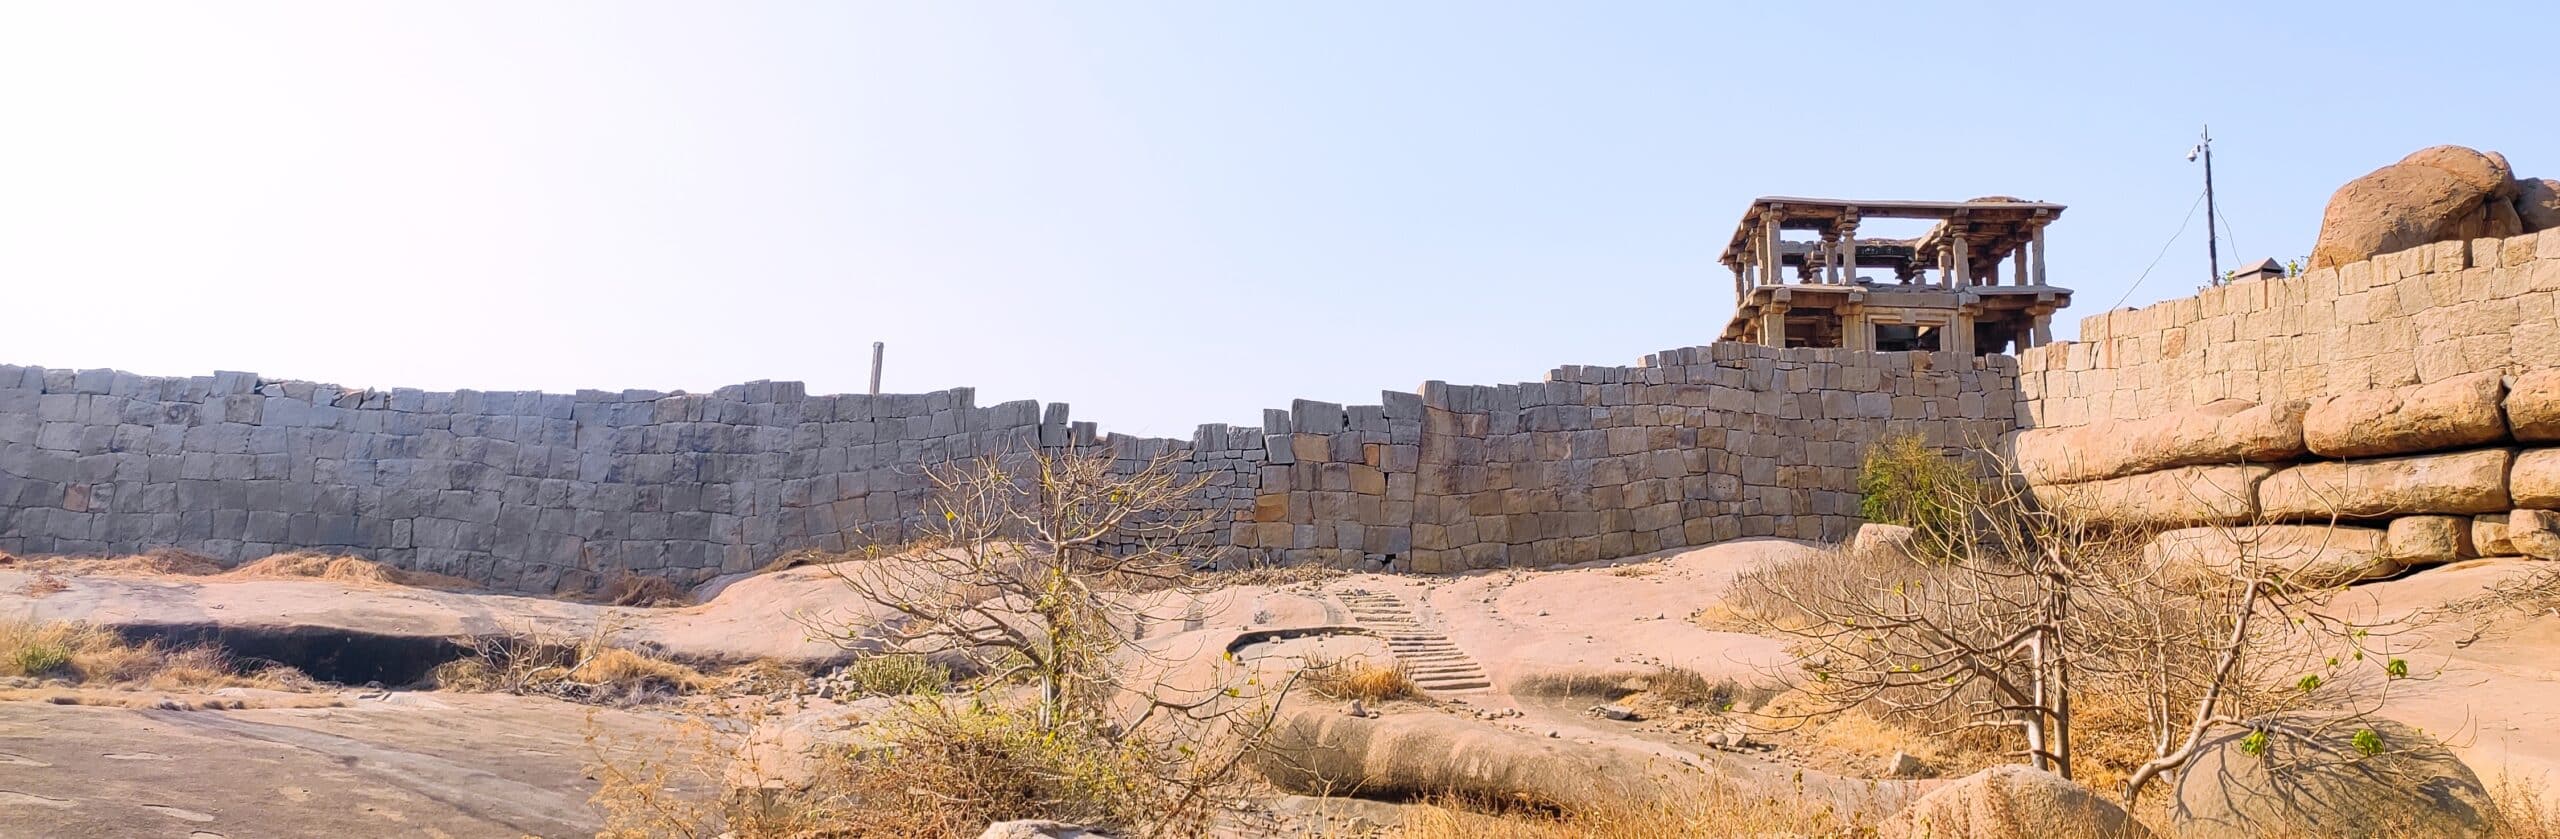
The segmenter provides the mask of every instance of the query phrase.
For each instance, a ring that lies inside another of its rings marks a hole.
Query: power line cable
[[[2164,245],[2160,252],[2151,263],[2110,309],[2120,308],[2130,295],[2157,266],[2191,223],[2193,217],[2204,202],[2204,193],[2200,192],[2197,198],[2184,218],[2177,230]]]

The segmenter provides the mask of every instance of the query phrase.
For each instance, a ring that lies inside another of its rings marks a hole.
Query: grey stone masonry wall
[[[1859,524],[1856,476],[1868,446],[1889,434],[1914,434],[1946,450],[1990,444],[2013,427],[2016,361],[2004,356],[1774,348],[1730,342],[1658,353],[1637,367],[1564,367],[1543,382],[1493,387],[1427,384],[1412,536],[1414,570],[1441,571],[1606,559],[1751,536],[1843,541]]]
[[[755,568],[795,549],[837,550],[907,538],[928,508],[928,465],[1033,449],[1104,447],[1131,467],[1162,455],[1205,484],[1195,501],[1224,526],[1208,537],[1226,560],[1445,570],[1605,558],[1745,536],[1842,539],[1856,524],[1855,471],[1865,446],[1888,431],[1911,431],[1948,448],[1994,438],[2012,427],[2016,364],[2004,357],[1777,349],[1724,343],[1657,354],[1636,367],[1563,367],[1541,382],[1482,388],[1431,382],[1418,393],[1385,392],[1374,406],[1300,400],[1252,425],[1204,424],[1188,441],[1100,434],[1061,405],[1022,401],[979,407],[970,389],[876,396],[808,396],[797,382],[754,382],[704,394],[582,391],[575,394],[354,389],[229,372],[191,378],[0,366],[0,550],[22,553],[118,554],[172,545],[235,563],[290,549],[347,553],[522,591],[582,590],[622,572],[690,580]]]
[[[230,372],[195,378],[154,378],[107,370],[53,370],[0,366],[0,550],[28,553],[122,553],[169,544],[236,562],[294,548],[346,552],[513,589],[579,589],[620,571],[695,579],[759,566],[792,549],[842,549],[860,539],[899,539],[925,505],[919,465],[1064,441],[1072,431],[1059,404],[1044,418],[1033,401],[979,407],[970,389],[882,396],[806,396],[797,382],[755,382],[704,395],[586,391],[570,394],[358,390]]]

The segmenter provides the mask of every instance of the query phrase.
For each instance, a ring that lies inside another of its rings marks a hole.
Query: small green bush
[[[20,675],[35,677],[49,676],[68,669],[72,663],[72,650],[60,644],[38,643],[20,647],[13,652],[10,663],[13,670]]]
[[[834,678],[844,693],[854,696],[899,696],[939,694],[952,683],[952,675],[949,669],[917,654],[882,654],[860,658],[840,669]]]
[[[1962,462],[1928,445],[1918,435],[1891,434],[1878,441],[1866,452],[1858,480],[1861,516],[1868,522],[1906,526],[1919,532],[1921,545],[1953,545],[1966,529],[1968,504],[1979,496],[1980,483]]]

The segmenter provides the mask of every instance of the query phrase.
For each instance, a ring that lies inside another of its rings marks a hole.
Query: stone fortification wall
[[[1659,353],[1636,367],[1566,367],[1543,382],[1492,387],[1427,386],[1413,525],[1413,568],[1426,571],[1585,561],[1751,536],[1844,540],[1859,523],[1856,473],[1867,446],[1889,433],[1911,433],[1949,449],[1987,444],[2011,428],[2016,369],[2009,357],[1972,358],[1955,353],[1877,353],[1722,343]]]
[[[699,395],[635,391],[558,394],[358,390],[237,373],[188,378],[0,366],[0,550],[30,553],[119,553],[173,545],[233,562],[298,548],[352,553],[510,588],[541,590],[584,587],[618,571],[695,578],[755,567],[795,548],[840,549],[869,533],[895,539],[924,506],[919,464],[1065,442],[1091,427],[1069,424],[1061,404],[1046,416],[1029,400],[981,408],[968,388],[926,394],[810,397],[791,382],[757,382]]]
[[[2433,382],[2472,372],[2517,373],[2560,366],[2560,230],[2507,238],[2440,243],[2283,279],[2236,283],[2147,307],[2096,314],[2081,320],[2081,338],[2020,353],[2020,423],[2036,427],[2062,427],[2160,416],[2226,399],[2276,403]]]
[[[349,553],[521,590],[581,589],[623,572],[690,580],[757,567],[795,549],[835,550],[906,537],[927,505],[926,465],[1037,448],[1104,445],[1131,464],[1163,454],[1206,483],[1197,502],[1228,525],[1212,537],[1228,558],[1271,562],[1382,563],[1429,571],[1602,558],[1750,535],[1840,538],[1855,524],[1854,472],[1866,441],[1902,429],[1952,447],[2008,430],[2016,375],[2011,360],[1720,345],[1662,353],[1635,367],[1561,367],[1542,382],[1486,387],[1427,384],[1420,393],[1385,392],[1375,406],[1299,401],[1253,425],[1203,425],[1188,441],[1099,435],[1060,404],[976,405],[972,390],[880,396],[808,396],[797,382],[757,382],[703,394],[583,391],[575,394],[366,390],[232,373],[190,378],[0,366],[0,550],[24,553],[124,553],[171,545],[235,562],[298,548]]]
[[[2396,573],[2407,567],[2471,557],[2523,554],[2560,560],[2560,402],[2560,230],[2514,237],[2432,245],[2292,278],[2230,285],[2191,298],[2084,319],[2084,342],[2031,350],[2021,358],[2021,429],[2007,440],[2008,454],[2041,503],[2110,522],[2151,527],[2254,525],[2293,545],[2294,562],[2315,565],[2322,585]],[[2197,530],[2166,534],[2160,543],[2192,555],[2198,545],[2229,545],[2228,533]]]

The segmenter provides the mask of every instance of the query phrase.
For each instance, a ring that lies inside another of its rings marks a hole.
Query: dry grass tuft
[[[606,584],[599,597],[602,602],[615,606],[651,608],[688,606],[694,603],[690,593],[665,578],[624,573],[616,576]]]
[[[1642,691],[1645,675],[1631,672],[1543,672],[1526,675],[1513,681],[1512,692],[1517,695],[1554,699],[1615,701]]]
[[[1714,710],[1728,710],[1744,699],[1747,692],[1742,686],[1730,680],[1713,680],[1690,668],[1665,666],[1643,678],[1645,692],[1662,701],[1685,708],[1706,708]]]
[[[1336,700],[1356,700],[1371,703],[1422,698],[1422,692],[1401,663],[1390,665],[1379,664],[1364,658],[1331,659],[1310,657],[1301,672],[1305,685],[1319,695]]]
[[[692,667],[626,648],[611,646],[596,638],[576,642],[525,635],[506,635],[474,639],[468,642],[473,654],[437,666],[429,672],[427,681],[438,690],[544,696],[592,704],[640,704],[658,699],[707,692],[719,682]]]
[[[223,566],[213,558],[175,548],[161,547],[138,554],[110,557],[80,557],[58,556],[18,559],[13,564],[31,570],[77,576],[96,574],[113,575],[207,576],[223,572]]]
[[[291,552],[268,556],[223,573],[228,578],[289,578],[320,579],[362,586],[400,586],[456,590],[477,589],[477,584],[451,576],[393,568],[361,557],[329,555],[303,552]]]
[[[278,690],[307,690],[311,683],[301,672],[279,665],[249,666],[214,647],[167,648],[153,642],[133,643],[108,630],[80,623],[40,621],[22,618],[0,621],[0,676],[66,680],[74,684],[111,685],[166,690],[186,690],[228,687],[251,687]]]
[[[39,571],[18,589],[18,593],[22,596],[32,599],[40,598],[69,589],[69,584],[51,571]]]

